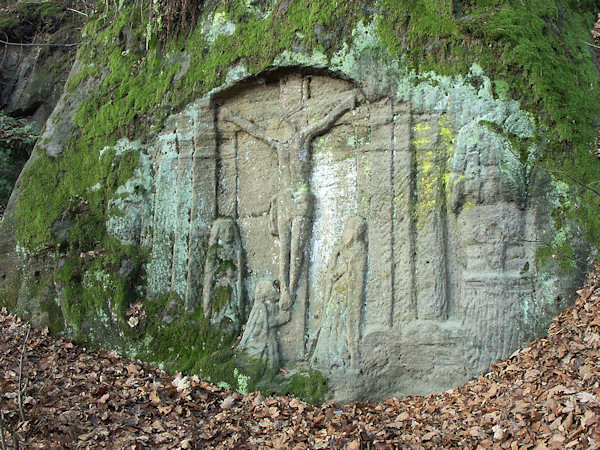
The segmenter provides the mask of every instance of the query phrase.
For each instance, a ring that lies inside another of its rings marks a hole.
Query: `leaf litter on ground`
[[[600,448],[600,266],[596,266],[585,287],[580,290],[574,305],[555,318],[547,335],[516,351],[509,359],[493,364],[489,372],[453,390],[424,397],[388,398],[380,402],[360,402],[343,405],[329,402],[317,407],[291,397],[265,397],[259,392],[242,395],[206,382],[197,376],[170,375],[143,362],[126,359],[113,352],[83,349],[66,339],[53,339],[46,330],[32,329],[26,344],[23,374],[30,382],[22,401],[26,422],[19,421],[18,396],[19,357],[29,325],[4,309],[0,313],[0,405],[7,424],[14,429],[21,446],[28,448],[219,448],[362,449],[420,448],[531,449]]]

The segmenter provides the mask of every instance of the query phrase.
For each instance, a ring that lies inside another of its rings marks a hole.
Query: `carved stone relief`
[[[208,244],[208,248],[204,270],[204,279],[202,299],[202,306],[205,317],[209,317],[212,322],[226,326],[225,319],[229,319],[232,331],[240,329],[246,318],[246,305],[243,285],[244,261],[240,238],[237,226],[232,218],[220,218],[215,221],[212,227]],[[189,305],[189,309],[195,309],[193,305]]]
[[[250,312],[240,347],[276,366],[319,367],[329,376],[337,399],[386,394],[425,393],[450,387],[483,369],[499,356],[506,356],[521,343],[523,303],[535,301],[538,288],[531,282],[535,255],[536,213],[526,196],[527,175],[506,156],[505,139],[470,116],[466,105],[424,107],[418,99],[402,102],[390,97],[367,100],[356,84],[321,74],[271,73],[196,103],[171,119],[152,157],[155,176],[154,211],[150,240],[154,251],[166,256],[150,262],[149,293],[176,290],[191,309],[199,303],[215,323],[226,317],[241,326]],[[214,308],[218,288],[231,294],[226,309]],[[246,306],[243,293],[256,293]]]
[[[331,369],[337,366],[341,369],[358,369],[360,362],[360,345],[362,322],[361,317],[364,305],[365,293],[365,278],[367,271],[367,245],[365,241],[366,224],[363,219],[356,217],[351,217],[346,224],[341,245],[334,250],[328,272],[329,278],[325,286],[325,297],[328,301],[324,306],[323,321],[318,332],[315,349],[311,358],[311,363],[316,367],[326,367]]]
[[[290,321],[290,312],[280,307],[281,297],[271,281],[263,280],[257,284],[253,304],[244,333],[238,345],[238,350],[244,351],[246,355],[257,360],[259,364],[264,364],[266,368],[278,368],[280,364],[279,347],[277,332],[280,326]]]

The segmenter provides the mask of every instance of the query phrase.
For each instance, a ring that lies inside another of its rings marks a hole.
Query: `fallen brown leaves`
[[[600,270],[596,271],[579,294],[576,304],[554,320],[548,335],[518,351],[507,360],[494,364],[490,373],[451,391],[426,397],[391,398],[379,403],[355,403],[343,406],[330,402],[318,408],[289,397],[265,397],[258,393],[242,395],[211,385],[194,376],[171,376],[144,363],[125,359],[116,354],[79,348],[67,340],[54,340],[42,330],[32,330],[27,344],[24,374],[31,380],[24,399],[26,422],[19,422],[16,392],[20,352],[28,325],[4,310],[0,315],[0,391],[5,417],[16,430],[22,445],[31,448],[162,448],[318,448],[433,448],[446,447],[516,449],[598,448],[600,444]]]
[[[594,25],[594,27],[591,31],[592,35],[596,41],[600,39],[600,14],[599,12],[598,17]]]

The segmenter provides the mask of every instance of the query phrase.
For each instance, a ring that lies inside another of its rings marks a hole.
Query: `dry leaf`
[[[161,402],[161,400],[158,394],[156,389],[152,389],[150,392],[149,397],[151,401],[154,405],[159,405]]]
[[[576,394],[578,400],[583,403],[587,403],[598,404],[598,400],[596,396],[588,392],[584,391]]]
[[[232,395],[231,395],[226,398],[220,403],[220,407],[223,409],[229,409],[232,407],[236,400],[234,396]]]
[[[358,440],[353,440],[355,441],[351,441],[346,447],[346,450],[360,450],[361,446],[360,445],[360,441]]]

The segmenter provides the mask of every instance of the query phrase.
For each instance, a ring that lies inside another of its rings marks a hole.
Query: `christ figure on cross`
[[[305,271],[305,248],[310,239],[314,199],[309,189],[309,182],[311,163],[310,149],[314,139],[328,131],[340,117],[356,106],[357,92],[353,89],[348,95],[320,120],[302,127],[294,122],[282,111],[282,118],[292,126],[293,132],[286,141],[279,141],[269,136],[266,131],[251,121],[229,108],[221,107],[223,119],[234,124],[243,131],[273,148],[278,155],[279,183],[279,192],[271,202],[271,213],[272,233],[279,236],[280,244],[279,272],[280,290],[280,307],[284,310],[291,309],[296,299],[296,292],[301,277]],[[282,101],[279,108],[284,109]]]

